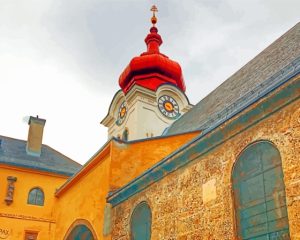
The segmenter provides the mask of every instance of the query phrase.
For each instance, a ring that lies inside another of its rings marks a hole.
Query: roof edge
[[[84,176],[88,173],[91,168],[92,168],[102,160],[104,156],[105,156],[110,152],[111,148],[111,142],[116,139],[114,138],[110,138],[91,158],[84,164],[82,168],[64,183],[61,187],[56,190],[55,195],[57,197],[59,197],[70,188]]]
[[[200,130],[206,130],[212,126],[217,124],[225,119],[230,115],[235,112],[237,112],[241,110],[255,99],[262,96],[267,92],[270,92],[283,82],[288,77],[293,74],[297,74],[300,69],[300,57],[296,57],[291,63],[287,65],[260,84],[255,87],[250,91],[245,94],[239,98],[234,102],[220,111],[214,114],[204,122],[193,130],[199,129]],[[178,120],[179,122],[181,118],[180,118],[174,122],[164,131],[164,135],[168,136],[171,130],[171,136],[173,127]],[[179,133],[176,130],[175,133]]]
[[[230,127],[226,125],[222,131],[217,129],[221,124],[225,123],[228,119],[223,121],[223,122],[211,129],[202,133],[197,137],[185,144],[177,150],[164,158],[162,160],[121,188],[111,193],[107,196],[107,202],[111,203],[114,207],[135,194],[143,190],[148,186],[160,180],[170,173],[180,168],[216,147],[218,146],[232,136],[228,136],[225,140],[220,137],[224,135],[224,131]],[[289,85],[262,102],[257,106],[232,121],[233,126],[239,119],[249,115],[254,111],[259,111],[262,113],[266,108],[270,107],[270,102],[277,101],[278,103],[272,111],[266,116],[262,114],[259,120],[263,119],[284,107],[291,102],[300,98],[299,93],[297,97],[297,91],[300,87],[300,76],[295,82],[293,87]],[[189,151],[197,144],[202,144],[203,151],[199,152],[199,156],[195,156],[193,152],[193,158],[189,157]],[[293,74],[289,74],[289,78],[284,78],[283,80],[273,91],[278,88],[288,81],[292,79],[300,73],[300,64],[298,70]],[[280,102],[280,98],[276,99],[280,94],[290,97],[291,96],[290,92],[293,92],[296,97],[288,102]],[[272,91],[268,91],[264,95],[254,99],[251,104],[244,108],[244,110],[254,103],[260,100]],[[240,132],[241,132],[248,128],[252,125],[257,123],[257,119],[252,122],[247,122],[247,125]],[[215,142],[213,144],[202,143],[206,141]],[[241,111],[235,114],[235,115],[239,114]],[[234,117],[230,116],[229,119]],[[215,130],[217,130],[213,133],[212,133]],[[212,136],[208,135],[212,134]]]
[[[121,139],[114,138],[115,141],[128,144],[132,144],[137,143],[151,141],[157,140],[170,138],[171,137],[175,137],[177,136],[189,134],[196,133],[198,132],[199,134],[203,131],[200,129],[196,129],[196,130],[184,132],[172,134],[173,135],[162,135],[149,138],[136,139],[134,140],[129,141],[125,141]]]
[[[0,162],[0,166],[2,165],[3,168],[14,169],[25,172],[29,172],[39,174],[52,176],[59,177],[67,179],[71,176],[74,174],[72,173],[63,172],[57,171],[49,171],[45,170],[42,168],[33,168],[28,166],[24,166],[17,164],[13,164],[1,161]]]

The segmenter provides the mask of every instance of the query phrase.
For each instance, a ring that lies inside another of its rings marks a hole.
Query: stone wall
[[[212,150],[193,161],[184,167],[168,175],[160,181],[154,183],[144,190],[136,194],[113,208],[112,235],[113,240],[130,240],[130,217],[136,205],[142,201],[147,201],[152,211],[152,232],[151,239],[160,240],[172,239],[187,240],[216,239],[235,239],[235,221],[231,177],[234,164],[240,153],[251,143],[261,140],[269,140],[277,147],[281,154],[287,202],[290,232],[292,239],[300,239],[300,166],[299,162],[300,150],[300,99],[290,104],[249,128],[239,133]]]

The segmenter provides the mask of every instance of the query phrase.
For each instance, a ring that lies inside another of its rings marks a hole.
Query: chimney
[[[42,143],[43,131],[46,120],[42,119],[41,119],[37,116],[38,117],[34,117],[30,116],[30,118],[28,122],[29,126],[28,138],[27,143],[26,150],[27,154],[39,157],[41,153]]]

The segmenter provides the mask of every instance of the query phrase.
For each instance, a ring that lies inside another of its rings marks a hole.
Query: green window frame
[[[280,239],[290,239],[289,234],[289,224],[287,212],[285,188],[283,176],[282,163],[280,153],[276,146],[270,142],[262,140],[253,143],[246,147],[236,161],[233,171],[233,183],[234,199],[237,233],[237,239],[245,240]]]
[[[36,188],[32,188],[29,192],[27,202],[28,204],[33,205],[44,206],[44,193],[42,189],[38,187],[34,187]]]
[[[150,240],[151,238],[151,234],[152,216],[151,209],[147,202],[143,201],[136,206],[131,216],[130,225],[130,239],[133,240]]]

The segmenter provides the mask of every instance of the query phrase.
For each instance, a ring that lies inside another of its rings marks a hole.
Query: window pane
[[[44,196],[42,191],[40,189],[38,192],[37,190],[36,200],[36,204],[39,205],[43,205],[44,203]]]
[[[32,189],[29,193],[28,199],[28,203],[31,204],[35,204],[36,194],[36,189]]]
[[[150,240],[151,230],[151,211],[147,203],[145,202],[141,202],[135,209],[132,215],[131,220],[131,234],[132,240]]]
[[[29,193],[28,198],[28,204],[37,205],[42,205],[40,206],[44,205],[44,195],[42,190],[38,188],[36,188],[32,189]]]
[[[262,141],[251,145],[241,154],[235,166],[233,174],[233,184],[237,222],[238,237],[243,240],[256,239],[274,239],[275,235],[280,237],[285,236],[289,239],[287,212],[285,197],[285,189],[282,170],[280,153],[271,143]]]
[[[36,240],[38,235],[38,233],[30,232],[25,232],[25,240]]]

